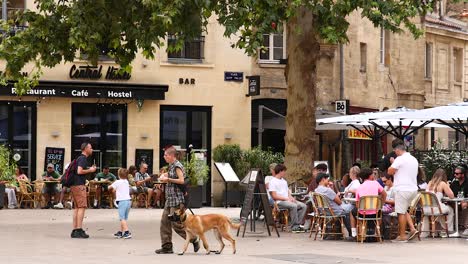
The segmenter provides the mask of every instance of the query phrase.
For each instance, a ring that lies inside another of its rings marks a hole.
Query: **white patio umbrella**
[[[457,103],[425,109],[415,111],[406,113],[396,113],[392,115],[387,116],[379,120],[386,122],[386,121],[390,122],[401,121],[407,122],[411,120],[417,120],[421,122],[436,121],[461,133],[465,135],[466,138],[468,138],[468,102],[463,102],[461,103]]]
[[[397,115],[404,115],[415,112],[418,110],[401,107],[397,108],[378,112],[367,112],[354,115],[350,115],[321,119],[317,120],[318,126],[330,124],[338,124],[350,126],[360,131],[370,137],[380,137],[388,133],[398,138],[402,138],[413,133],[424,126],[433,127],[446,127],[443,125],[432,123],[432,120],[408,119],[402,119],[388,118]],[[378,132],[376,128],[380,129]]]

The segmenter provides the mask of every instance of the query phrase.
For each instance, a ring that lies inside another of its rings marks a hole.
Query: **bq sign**
[[[103,74],[103,66],[92,66],[88,65],[84,66],[79,66],[73,65],[69,72],[69,77],[72,79],[81,79],[98,80],[102,78]],[[109,66],[106,71],[104,79],[109,80],[128,80],[131,78],[131,74],[125,72],[121,73],[119,71],[120,69],[113,66]]]
[[[64,160],[65,148],[58,148],[46,147],[45,153],[45,157],[44,172],[46,169],[48,164],[53,164],[54,166],[55,171],[56,171],[60,174],[64,173],[63,172],[64,164]]]

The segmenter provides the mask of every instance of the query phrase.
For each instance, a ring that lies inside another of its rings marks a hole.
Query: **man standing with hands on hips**
[[[407,152],[404,143],[401,139],[396,139],[392,141],[392,147],[397,157],[388,169],[388,175],[394,175],[394,184],[393,188],[395,193],[395,211],[398,215],[399,233],[398,237],[391,242],[406,242],[415,238],[418,232],[415,228],[412,219],[407,211],[413,201],[417,195],[418,187],[417,181],[418,167],[418,163],[417,159]],[[406,234],[406,226],[408,225],[410,232],[408,236]]]
[[[71,238],[89,238],[89,235],[85,233],[82,227],[85,211],[87,207],[87,195],[85,183],[86,183],[86,175],[90,173],[94,173],[96,171],[96,167],[94,164],[90,167],[89,167],[87,158],[92,155],[93,151],[92,147],[90,143],[84,142],[86,143],[82,143],[81,148],[82,153],[76,160],[76,168],[72,171],[73,175],[73,183],[71,186],[71,191],[75,207],[73,214],[73,230],[71,234]]]
[[[167,183],[165,194],[166,201],[161,219],[160,234],[162,247],[154,252],[157,254],[173,254],[172,229],[185,240],[186,238],[186,233],[182,224],[180,223],[170,221],[168,216],[173,214],[175,210],[180,209],[181,204],[183,207],[186,203],[184,195],[185,189],[185,175],[184,168],[180,161],[177,160],[176,156],[177,152],[175,148],[171,146],[164,151],[164,158],[168,164],[168,172],[161,175],[159,179],[162,183]],[[198,238],[194,238],[191,242],[193,243],[194,251],[196,252],[200,249]]]

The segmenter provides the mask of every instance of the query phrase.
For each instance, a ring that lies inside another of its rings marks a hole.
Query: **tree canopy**
[[[165,38],[169,35],[177,35],[177,42],[166,49],[180,49],[185,39],[198,37],[206,28],[209,19],[214,16],[220,24],[224,26],[224,35],[235,39],[234,47],[243,49],[250,55],[255,55],[262,46],[263,35],[276,31],[280,24],[285,23],[297,16],[299,8],[307,9],[312,15],[312,23],[319,38],[326,42],[334,43],[347,41],[347,31],[349,24],[346,18],[351,12],[358,11],[376,26],[381,26],[394,32],[400,32],[404,27],[417,37],[423,33],[414,22],[436,4],[437,0],[272,0],[228,0],[222,1],[200,0],[35,0],[35,9],[22,12],[2,25],[4,33],[0,47],[0,59],[6,60],[6,67],[2,74],[2,79],[18,81],[16,85],[20,94],[35,84],[40,77],[42,67],[53,67],[60,63],[73,61],[79,52],[87,54],[89,62],[95,65],[103,49],[125,70],[131,71],[131,63],[140,51],[147,59],[153,59],[158,49],[165,45]],[[28,77],[22,76],[21,71],[27,63],[33,63],[36,67],[34,73]],[[16,30],[18,25],[27,25],[23,30]],[[294,33],[301,34],[301,28],[297,27]]]

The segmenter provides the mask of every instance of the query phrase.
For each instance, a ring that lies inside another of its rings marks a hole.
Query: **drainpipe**
[[[7,0],[3,0],[2,3],[2,20],[5,20],[6,22],[7,16]]]
[[[346,131],[341,131],[341,136],[340,134],[342,144],[343,144],[341,156],[342,157],[342,161],[341,166],[342,164],[341,172],[342,172],[346,171],[349,166],[348,164],[351,159],[350,147],[350,143],[348,139],[346,139]],[[343,44],[339,44],[340,62],[340,99],[343,100],[345,99],[344,90],[344,49]]]

